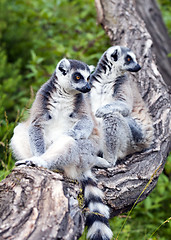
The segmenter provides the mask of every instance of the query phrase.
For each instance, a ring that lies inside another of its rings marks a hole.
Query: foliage
[[[81,1],[77,0],[53,0],[49,1],[43,0],[29,0],[24,1],[20,0],[1,0],[0,17],[0,40],[1,44],[0,51],[0,57],[1,61],[0,70],[0,179],[4,178],[12,168],[14,164],[9,147],[9,142],[12,135],[13,129],[19,120],[24,118],[31,103],[35,93],[42,83],[46,81],[53,72],[56,64],[63,57],[79,59],[95,66],[102,53],[110,46],[109,41],[101,27],[96,25],[95,19],[96,15],[94,4],[94,0]],[[138,204],[128,219],[118,239],[147,239],[154,230],[171,215],[171,207],[170,200],[171,188],[169,182],[171,175],[171,154],[165,168],[165,172],[161,174],[156,188],[146,200]],[[171,11],[170,0],[158,0],[163,14],[164,20],[171,35],[171,22],[170,15]],[[164,240],[169,239],[170,230],[171,228],[170,223],[165,223],[154,235],[151,239],[157,239]],[[115,235],[116,237],[126,216],[122,215],[111,220],[110,223]],[[167,211],[164,210],[167,205]],[[83,235],[82,239],[86,239]]]
[[[9,157],[8,145],[16,120],[16,114],[18,118],[17,122],[21,117],[21,110],[30,106],[31,102],[30,97],[49,77],[53,72],[58,61],[63,57],[78,59],[95,65],[102,53],[109,45],[109,41],[101,27],[96,25],[95,17],[96,13],[93,0],[89,0],[85,3],[77,0],[70,1],[64,0],[53,0],[49,1],[41,0],[36,1],[32,0],[28,1],[16,0],[1,0],[0,25],[0,39],[1,43],[0,54],[1,61],[0,72],[0,125],[1,129],[0,134],[0,169],[8,164],[8,157],[4,159],[4,151]]]
[[[171,36],[171,4],[170,0],[158,0],[159,6],[160,7],[163,18],[164,21],[168,30],[169,35]]]

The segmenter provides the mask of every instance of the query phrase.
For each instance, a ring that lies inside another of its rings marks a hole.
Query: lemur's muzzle
[[[84,87],[78,89],[78,88],[76,89],[83,93],[86,93],[90,91],[91,89],[90,85],[89,84],[88,82]]]
[[[138,63],[135,67],[134,71],[136,72],[140,70],[141,68],[141,67]]]
[[[141,68],[142,67],[138,64],[136,64],[136,66],[132,68],[128,69],[128,71],[133,72],[138,72]]]

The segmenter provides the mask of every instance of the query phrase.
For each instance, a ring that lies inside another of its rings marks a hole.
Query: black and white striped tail
[[[90,171],[88,171],[86,175],[85,173],[81,181],[82,185],[85,204],[86,212],[86,226],[88,227],[88,231],[87,238],[91,240],[110,240],[112,237],[112,232],[109,226],[108,220],[109,216],[109,209],[102,201],[102,200],[104,196],[103,192],[98,188],[95,179]]]

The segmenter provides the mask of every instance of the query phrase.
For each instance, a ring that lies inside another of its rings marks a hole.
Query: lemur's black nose
[[[141,68],[142,67],[138,64],[135,65],[135,66],[128,69],[127,70],[127,71],[134,72],[138,72]]]
[[[81,91],[79,92],[85,93],[89,92],[91,89],[90,85],[88,82],[86,85],[80,88],[76,88],[76,90]]]
[[[134,69],[135,72],[138,72],[141,68],[142,67],[138,64],[137,64]]]
[[[81,90],[81,92],[85,93],[90,91],[91,89],[90,85],[89,84],[88,82]]]

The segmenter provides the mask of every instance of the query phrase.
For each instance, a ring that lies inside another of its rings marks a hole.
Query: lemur
[[[66,59],[62,59],[57,65],[56,69],[49,80],[40,88],[36,95],[35,100],[31,108],[28,120],[17,125],[14,130],[14,134],[11,140],[11,147],[17,160],[16,166],[23,164],[44,167],[50,169],[62,169],[68,177],[79,180],[82,185],[85,204],[85,208],[89,209],[86,215],[86,224],[88,227],[88,232],[87,237],[91,240],[97,239],[108,240],[112,238],[112,232],[109,227],[108,221],[109,215],[109,208],[103,204],[103,192],[97,186],[96,180],[91,171],[91,167],[95,165],[108,167],[108,162],[103,159],[96,156],[96,139],[91,137],[94,130],[94,125],[89,107],[83,94],[90,91],[90,86],[88,82],[91,70],[91,67],[84,63],[76,60]]]
[[[142,150],[149,147],[151,145],[153,138],[153,130],[152,121],[144,102],[138,90],[136,83],[129,79],[125,72],[138,72],[141,68],[139,64],[137,63],[135,55],[129,48],[118,46],[113,46],[106,50],[100,59],[94,72],[90,78],[91,90],[90,95],[92,110],[96,118],[101,134],[100,140],[101,149],[103,153],[103,156],[113,167],[116,163],[117,159],[121,159],[128,155]]]

